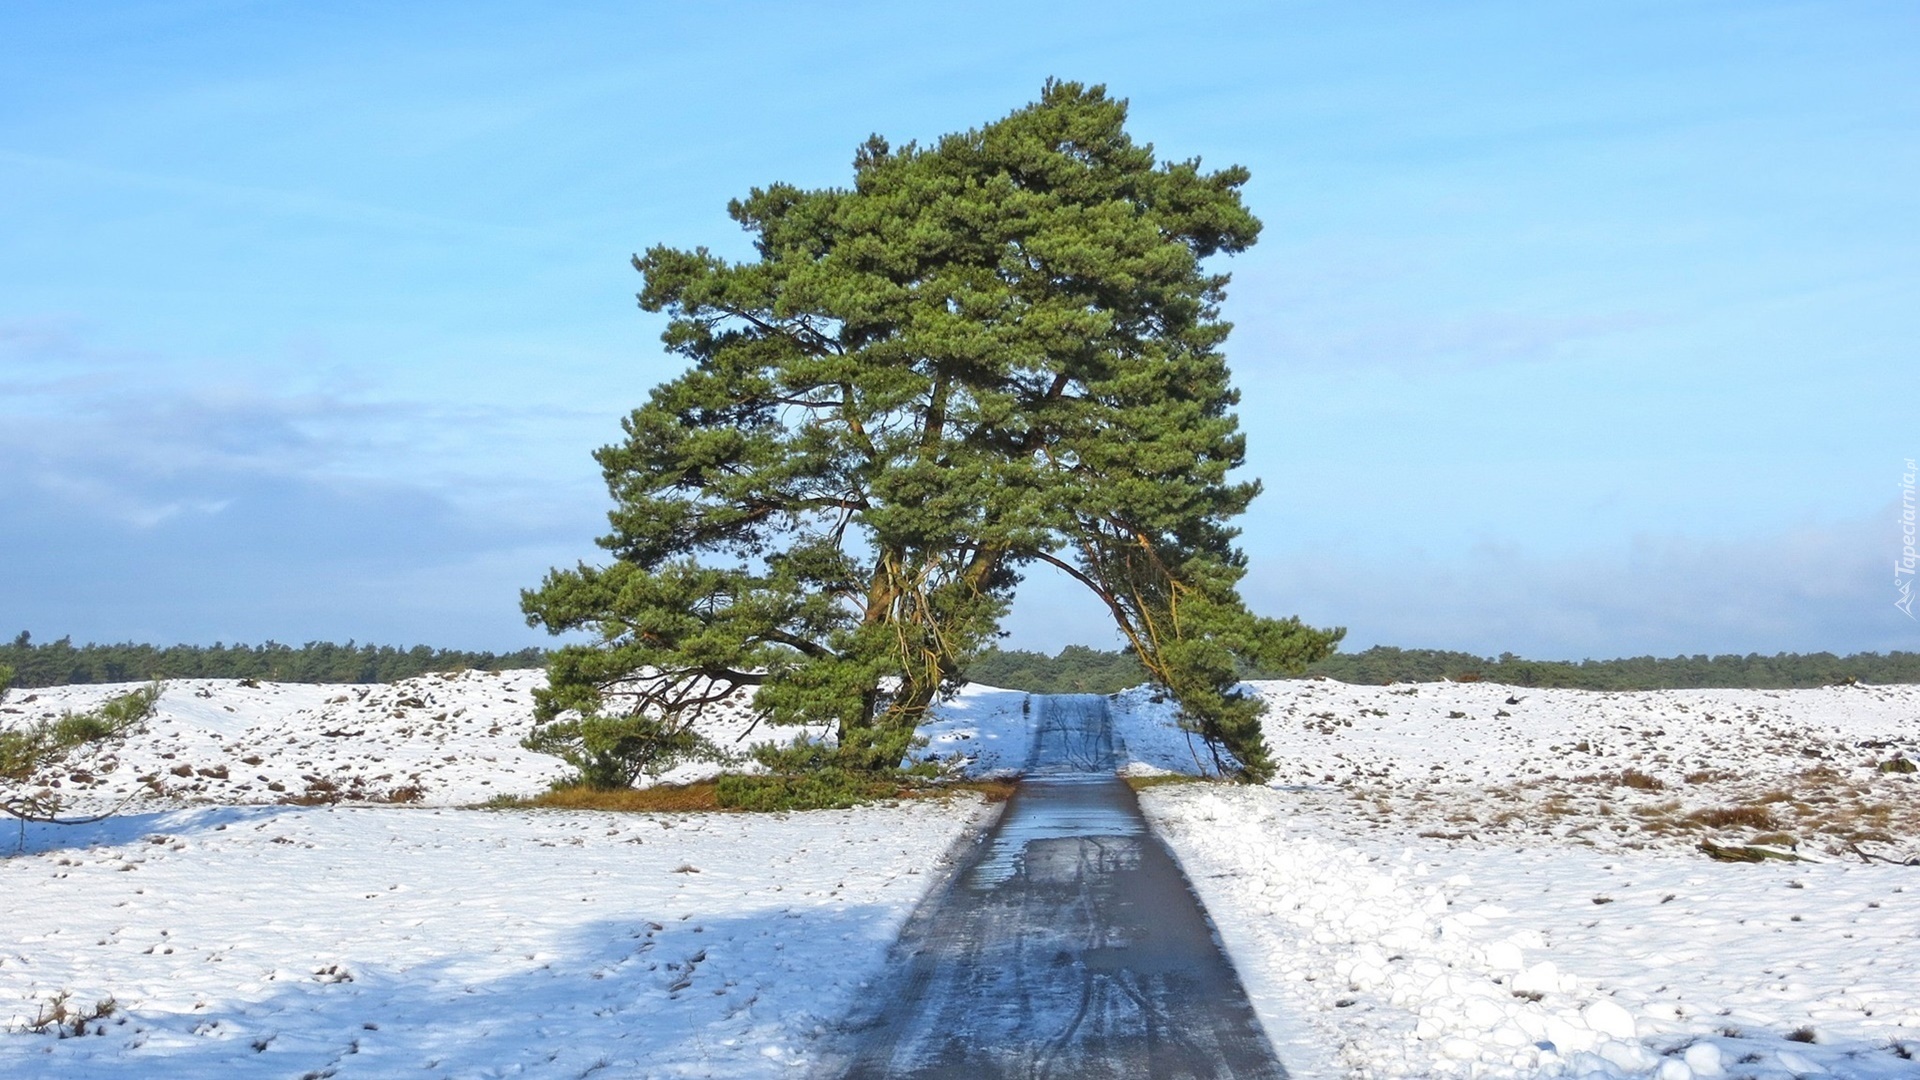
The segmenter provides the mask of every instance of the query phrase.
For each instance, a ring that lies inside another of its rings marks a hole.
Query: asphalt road
[[[829,1054],[822,1075],[861,1078],[1114,1078],[1127,1077],[1282,1078],[1288,1074],[1276,1059],[1195,895],[1167,849],[1148,829],[1131,789],[1114,776],[1115,754],[1106,701],[1096,695],[1037,697],[1039,727],[1027,774],[1000,820],[944,890],[927,899],[903,934],[897,967],[852,1026],[839,1052]]]

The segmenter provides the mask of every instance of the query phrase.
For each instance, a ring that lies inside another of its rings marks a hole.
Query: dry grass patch
[[[37,1005],[35,1017],[22,1025],[21,1030],[36,1034],[55,1034],[62,1039],[92,1034],[106,1035],[106,1020],[119,1012],[118,1003],[111,996],[99,1001],[89,1008],[72,1006],[72,993],[63,990],[54,995],[49,1001]],[[96,1028],[90,1032],[88,1024],[95,1024]]]
[[[1739,828],[1772,831],[1779,829],[1779,822],[1767,807],[1759,805],[1701,809],[1686,816],[1685,821],[1698,826],[1718,829]]]
[[[1644,791],[1659,791],[1665,789],[1666,784],[1656,777],[1636,769],[1630,768],[1620,772],[1616,785]]]
[[[551,790],[528,799],[516,800],[517,805],[556,809],[626,812],[674,812],[717,811],[722,809],[718,800],[716,782],[710,780],[686,784],[659,784],[645,788],[604,790],[581,786]]]
[[[1138,792],[1157,787],[1178,784],[1215,782],[1207,778],[1179,773],[1166,773],[1147,776],[1127,776],[1123,778],[1125,782],[1133,791]],[[1368,797],[1365,793],[1355,790],[1350,796],[1358,801]]]
[[[920,789],[912,793],[913,797],[943,796],[962,791],[972,792],[981,796],[989,803],[999,803],[1009,799],[1017,786],[1017,781],[1010,779],[956,781],[930,788]]]
[[[1920,775],[1880,771],[1881,755],[1833,753],[1828,760],[1804,761],[1795,742],[1737,772],[1703,758],[1616,760],[1613,771],[1574,772],[1564,751],[1539,766],[1567,770],[1474,785],[1416,777],[1382,786],[1355,782],[1337,793],[1354,819],[1368,827],[1393,824],[1423,836],[1453,839],[1468,833],[1485,840],[1526,833],[1560,842],[1695,849],[1703,834],[1723,844],[1794,846],[1828,855],[1847,855],[1857,843],[1900,844],[1899,860],[1920,856]],[[1892,752],[1877,744],[1860,744],[1859,749]]]

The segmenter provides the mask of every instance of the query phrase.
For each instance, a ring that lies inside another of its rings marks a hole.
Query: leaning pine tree
[[[747,687],[756,713],[771,724],[833,723],[838,739],[813,751],[816,762],[856,771],[897,769],[926,713],[994,637],[1023,567],[1045,562],[1083,582],[1104,604],[1151,677],[1169,691],[1224,771],[1254,782],[1271,775],[1256,699],[1236,691],[1238,664],[1294,671],[1330,653],[1341,633],[1250,614],[1235,589],[1245,569],[1231,525],[1259,488],[1227,477],[1243,458],[1218,311],[1228,277],[1203,270],[1203,259],[1249,247],[1261,227],[1239,199],[1245,168],[1203,172],[1198,161],[1160,163],[1125,132],[1126,105],[1097,87],[1049,81],[1039,101],[979,129],[897,149],[875,136],[857,151],[851,189],[758,188],[728,209],[755,240],[756,258],[740,261],[659,246],[636,258],[643,309],[672,316],[663,340],[693,365],[624,420],[625,440],[597,452],[614,500],[606,565],[555,571],[522,601],[530,622],[595,638],[554,652],[532,744],[567,755],[591,784],[621,784],[693,745],[694,718]]]

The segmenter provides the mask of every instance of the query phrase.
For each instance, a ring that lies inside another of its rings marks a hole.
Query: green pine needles
[[[1198,160],[1161,163],[1125,132],[1126,105],[1100,88],[1050,80],[1039,101],[978,129],[896,149],[876,135],[856,152],[852,188],[807,190],[777,183],[730,204],[730,213],[754,238],[758,257],[734,263],[703,249],[654,248],[636,258],[642,308],[672,316],[663,340],[692,365],[623,421],[626,439],[596,453],[614,499],[606,565],[554,571],[522,600],[530,623],[595,639],[556,650],[536,712],[546,737],[597,728],[601,747],[619,727],[686,750],[695,717],[747,687],[756,713],[770,724],[832,724],[834,769],[895,770],[928,710],[995,638],[1023,568],[1045,562],[1073,576],[1100,597],[1151,678],[1167,687],[1224,772],[1256,782],[1271,773],[1255,699],[1239,694],[1236,659],[1266,671],[1296,670],[1330,653],[1342,633],[1250,614],[1236,591],[1246,566],[1229,523],[1259,491],[1227,476],[1244,459],[1218,315],[1228,277],[1203,270],[1204,259],[1247,249],[1261,227],[1240,201],[1245,168],[1203,171]]]
[[[157,683],[111,698],[96,709],[83,713],[64,712],[60,717],[26,722],[0,724],[0,811],[26,821],[61,823],[62,801],[58,793],[50,788],[36,788],[33,781],[66,764],[76,755],[102,749],[139,731],[155,710],[164,687]],[[0,701],[4,699],[15,675],[13,668],[0,664]]]

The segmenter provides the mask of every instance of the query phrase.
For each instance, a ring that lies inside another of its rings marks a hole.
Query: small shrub
[[[897,797],[902,792],[899,777],[829,768],[807,773],[780,775],[731,775],[720,777],[716,784],[717,801],[722,808],[762,811],[825,809],[843,809],[882,799]]]
[[[1787,1034],[1786,1039],[1797,1042],[1806,1043],[1816,1043],[1817,1034],[1811,1026],[1802,1026]]]
[[[1885,774],[1913,774],[1920,770],[1920,766],[1902,756],[1897,756],[1879,764],[1878,771]]]
[[[110,997],[97,1002],[90,1009],[69,1007],[73,996],[67,991],[60,991],[49,1001],[38,1006],[35,1017],[22,1026],[25,1031],[36,1034],[55,1034],[61,1038],[88,1035],[88,1024],[98,1023],[104,1030],[104,1021],[117,1011],[118,1005],[114,998]]]
[[[482,809],[513,810],[536,808],[612,812],[711,812],[727,810],[784,810],[812,808],[769,797],[747,806],[744,802],[722,802],[719,785],[726,780],[767,781],[777,781],[779,777],[733,777],[682,784],[657,784],[642,788],[607,790],[576,784],[555,783],[549,791],[530,797],[500,794],[480,805]],[[884,798],[939,798],[961,792],[976,793],[990,802],[1005,802],[1017,786],[1013,780],[970,780],[906,787],[898,776],[875,786],[876,794],[860,799],[864,802]]]

